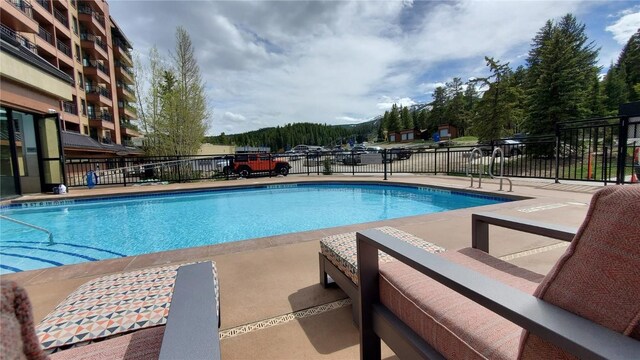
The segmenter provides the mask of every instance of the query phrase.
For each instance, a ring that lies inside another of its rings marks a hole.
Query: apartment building
[[[103,0],[0,0],[0,102],[2,195],[46,191],[53,186],[64,182],[63,157],[112,157],[138,155],[142,152],[133,146],[132,138],[141,136],[132,121],[136,119],[134,84],[130,42],[109,13],[108,3]]]

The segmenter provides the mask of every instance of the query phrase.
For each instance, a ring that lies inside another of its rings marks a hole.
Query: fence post
[[[555,165],[555,183],[559,183],[559,170],[560,148],[560,128],[558,123],[556,123],[555,126],[555,140],[556,144]]]
[[[309,154],[307,151],[305,154],[305,162],[307,166],[307,175],[309,176],[310,174]]]
[[[447,147],[447,163],[446,167],[447,175],[449,175],[450,171],[450,147]]]
[[[351,150],[351,154],[352,170],[352,176],[355,176],[355,165],[356,163],[355,154],[353,150]]]
[[[604,184],[606,187],[608,179],[607,166],[607,160],[608,148],[609,147],[605,146],[603,148],[603,156],[602,177],[604,181]]]
[[[437,159],[438,157],[437,152],[438,148],[436,147],[434,150],[434,171],[435,169],[434,175],[437,175],[438,173],[438,163]]]
[[[178,182],[181,183],[182,181],[181,172],[180,168],[181,168],[180,160],[180,156],[176,156],[177,172],[178,178]]]
[[[629,122],[629,116],[624,116],[620,118],[618,146],[617,173],[616,180],[616,184],[625,184],[625,175],[626,159],[628,130]]]
[[[387,180],[387,160],[387,149],[383,149],[383,164],[384,176],[384,180]],[[389,159],[389,161],[392,161],[392,159]],[[392,154],[391,158],[393,156]]]
[[[272,155],[273,154],[269,153],[269,176],[271,179],[272,175]]]

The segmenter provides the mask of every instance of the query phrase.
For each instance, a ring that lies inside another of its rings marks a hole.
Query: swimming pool
[[[6,273],[191,247],[223,243],[248,239],[445,211],[504,202],[509,199],[425,187],[343,183],[325,184],[308,184],[303,183],[161,194],[152,194],[91,199],[67,200],[51,204],[24,204],[2,209],[0,221],[0,273]],[[41,227],[52,233],[52,244],[45,232],[10,221],[6,217]]]

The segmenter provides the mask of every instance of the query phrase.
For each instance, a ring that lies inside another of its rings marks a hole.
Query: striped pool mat
[[[295,320],[309,317],[317,315],[341,308],[346,306],[351,305],[351,299],[347,298],[329,303],[320,305],[278,316],[243,325],[220,331],[219,338],[222,339],[230,338],[255,331],[265,329],[290,322]]]

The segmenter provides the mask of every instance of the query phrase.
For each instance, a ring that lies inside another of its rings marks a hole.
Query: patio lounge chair
[[[352,309],[353,319],[356,324],[359,324],[358,281],[357,260],[356,247],[356,232],[350,232],[328,236],[320,240],[319,267],[320,283],[325,289],[328,285],[328,275],[347,294],[352,301]],[[395,228],[386,226],[377,228],[377,230],[418,247],[428,252],[437,253],[444,251],[444,248],[438,246],[423,240],[415,236]],[[392,261],[394,259],[381,251],[378,258],[381,263]]]
[[[566,240],[571,236],[572,230],[529,222],[517,222],[513,218],[483,214],[473,216],[473,248],[457,252],[446,252],[440,256],[418,251],[412,246],[376,230],[365,230],[357,234],[361,311],[360,317],[361,359],[380,359],[380,338],[401,358],[466,358],[529,359],[604,358],[637,359],[640,353],[640,223],[640,186],[615,186],[602,189],[594,195],[585,220],[566,251],[540,285],[534,287],[526,280],[503,271],[511,266],[496,259],[487,266],[488,228],[490,224]],[[376,256],[380,249],[400,261],[379,265]]]
[[[78,288],[87,292],[93,306],[86,307],[88,303],[86,298],[79,300],[80,294],[71,294],[52,314],[75,308],[57,321],[50,315],[43,321],[45,329],[41,326],[38,335],[39,341],[51,350],[50,344],[64,342],[63,348],[73,347],[53,353],[50,359],[175,359],[179,358],[200,359],[220,359],[220,351],[218,334],[219,312],[215,265],[211,262],[183,265],[173,272],[175,279],[171,284],[169,318],[164,321],[151,314],[164,312],[156,307],[155,295],[164,291],[166,274],[171,272],[171,267],[150,269],[104,277],[92,281]],[[29,326],[23,326],[22,335],[25,344],[32,344],[37,338],[31,321]],[[112,282],[123,277],[137,280],[147,286],[146,290],[131,292],[137,284]],[[45,359],[47,355],[41,350],[35,351],[31,348],[24,347],[27,358]],[[31,310],[25,295],[23,305],[15,307]],[[139,306],[138,316],[132,316],[128,311]],[[109,291],[102,299],[97,293]],[[82,324],[73,328],[72,321]],[[79,342],[89,343],[81,346],[75,346]],[[167,326],[154,326],[165,322]],[[3,338],[7,335],[3,326]],[[76,335],[69,337],[70,332]]]

